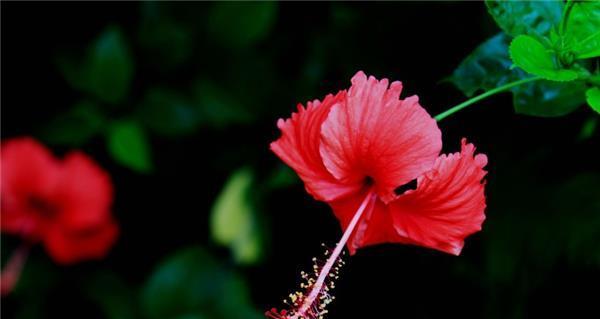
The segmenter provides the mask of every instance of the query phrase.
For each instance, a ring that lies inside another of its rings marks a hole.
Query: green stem
[[[445,118],[461,110],[466,107],[484,99],[491,96],[508,90],[509,89],[522,84],[535,81],[541,79],[540,77],[529,77],[531,78],[522,79],[517,81],[511,82],[501,86],[485,92],[461,103],[435,116],[434,118],[436,121],[440,121]]]
[[[573,7],[574,3],[572,0],[567,0],[567,1],[563,10],[560,27],[560,36],[563,37],[566,32],[566,28],[569,16]]]

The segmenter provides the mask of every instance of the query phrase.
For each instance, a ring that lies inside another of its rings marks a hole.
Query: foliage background
[[[278,135],[275,120],[288,116],[297,104],[348,87],[350,78],[358,69],[379,77],[403,80],[405,96],[418,93],[422,105],[433,115],[465,99],[458,89],[443,81],[478,44],[499,31],[482,3],[227,3],[6,3],[2,7],[2,138],[31,134],[48,143],[58,155],[72,148],[82,148],[111,173],[116,191],[114,210],[123,234],[107,259],[63,268],[52,264],[40,247],[34,250],[15,293],[2,300],[2,317],[11,318],[260,318],[260,312],[274,306],[296,286],[299,271],[309,267],[311,257],[320,253],[321,241],[333,246],[341,231],[326,205],[310,199],[297,179],[267,148]],[[338,286],[330,318],[358,317],[463,318],[539,318],[553,316],[578,317],[597,311],[595,289],[600,285],[600,203],[597,116],[583,108],[560,118],[540,118],[514,114],[508,94],[489,99],[440,123],[447,152],[458,151],[460,137],[466,136],[490,157],[487,194],[489,206],[484,231],[470,238],[462,256],[458,258],[416,247],[387,245],[366,249],[349,259]],[[2,236],[3,262],[18,240]]]

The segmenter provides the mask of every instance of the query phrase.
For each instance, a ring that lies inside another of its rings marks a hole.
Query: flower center
[[[33,210],[39,215],[44,218],[53,218],[58,212],[58,207],[52,203],[48,201],[37,196],[30,196],[27,201],[30,208]]]

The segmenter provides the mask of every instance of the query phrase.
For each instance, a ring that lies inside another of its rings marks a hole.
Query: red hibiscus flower
[[[55,262],[62,264],[69,264],[88,259],[96,259],[104,257],[115,241],[118,234],[118,228],[113,219],[110,210],[113,197],[113,190],[109,176],[91,159],[81,152],[71,152],[62,160],[57,159],[42,145],[30,138],[17,138],[1,143],[1,232],[21,236],[27,244],[41,243]]]
[[[318,272],[304,284],[309,294],[300,294],[290,302],[292,309],[282,312],[272,310],[265,315],[274,318],[316,318],[325,313],[324,306],[319,300],[328,300],[327,280],[345,244],[353,255],[358,248],[383,243],[399,243],[419,245],[458,255],[467,236],[479,230],[484,219],[485,200],[482,180],[486,173],[483,169],[487,162],[485,154],[474,154],[475,147],[463,138],[461,152],[440,156],[442,144],[441,133],[436,122],[420,105],[417,96],[400,99],[402,83],[368,77],[361,71],[352,78],[352,85],[349,90],[326,96],[322,102],[315,100],[308,103],[306,108],[298,104],[298,111],[286,120],[280,119],[277,124],[282,133],[281,137],[271,144],[271,149],[287,164],[295,170],[304,183],[306,189],[315,199],[327,202],[345,230],[342,238],[324,265],[316,265]]]
[[[304,182],[307,191],[315,198],[329,203],[343,227],[347,227],[360,204],[366,197],[372,197],[348,244],[351,253],[364,246],[388,242],[420,245],[459,255],[465,237],[479,230],[484,219],[485,198],[482,180],[487,159],[484,154],[474,155],[474,146],[463,139],[460,153],[439,156],[442,145],[441,134],[435,120],[420,106],[417,96],[399,99],[403,84],[395,81],[388,86],[387,78],[379,81],[359,71],[352,79],[352,87],[335,95],[328,95],[321,103],[317,100],[308,103],[305,109],[301,104],[289,120],[279,120],[278,125],[283,135],[271,145],[271,149],[285,162],[295,170]],[[416,180],[416,189],[403,190],[412,180]]]

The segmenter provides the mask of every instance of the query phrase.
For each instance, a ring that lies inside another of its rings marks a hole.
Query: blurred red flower
[[[362,201],[367,205],[347,243],[351,253],[364,246],[388,242],[420,245],[457,255],[461,252],[466,236],[480,230],[485,217],[484,175],[487,158],[484,154],[474,154],[475,147],[463,138],[461,152],[439,156],[442,146],[441,133],[436,122],[420,105],[417,96],[400,99],[402,83],[393,81],[388,87],[388,79],[378,80],[359,71],[352,79],[352,85],[349,90],[326,96],[322,103],[318,99],[308,103],[305,109],[301,104],[290,119],[277,121],[283,136],[271,144],[271,148],[281,159],[295,170],[303,181],[306,189],[316,199],[329,203],[344,229],[348,227]]]
[[[1,232],[21,236],[27,243],[42,243],[53,260],[61,264],[67,264],[89,259],[96,259],[104,257],[117,238],[118,228],[111,215],[110,208],[113,198],[113,188],[108,174],[86,155],[80,152],[71,152],[62,160],[57,159],[42,145],[33,139],[24,137],[4,141],[1,146]]]

